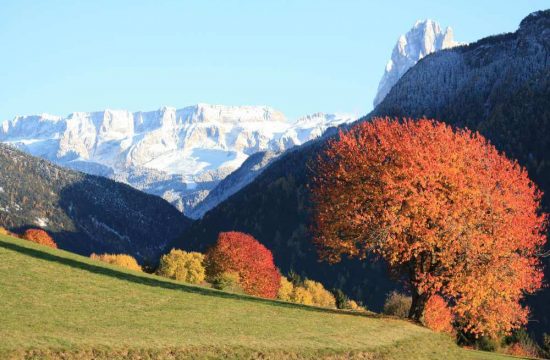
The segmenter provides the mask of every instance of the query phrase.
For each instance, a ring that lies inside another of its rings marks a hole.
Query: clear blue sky
[[[470,42],[491,34],[514,31],[522,18],[533,11],[550,7],[549,0],[477,1],[320,1],[262,1],[258,0],[147,1],[132,0],[94,1],[0,1],[0,122],[20,114],[49,113],[64,115],[74,111],[89,111],[113,108],[135,110],[153,110],[165,105],[181,107],[199,102],[233,105],[256,104],[270,105],[284,112],[291,118],[318,111],[367,113],[370,109],[378,82],[398,36],[410,29],[417,19],[432,18],[444,26],[453,26],[456,40]]]

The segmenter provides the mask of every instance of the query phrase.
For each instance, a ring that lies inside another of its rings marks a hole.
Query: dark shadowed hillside
[[[483,39],[471,45],[443,51],[426,57],[406,73],[375,111],[362,120],[367,120],[374,115],[419,117],[426,116],[436,118],[457,126],[466,126],[479,131],[488,138],[499,148],[528,168],[531,177],[548,193],[550,187],[550,10],[533,14],[523,20],[517,32]],[[379,311],[386,292],[395,285],[386,278],[383,264],[361,264],[353,260],[334,266],[318,262],[309,231],[308,194],[307,185],[310,174],[307,163],[322,146],[323,141],[316,141],[289,152],[273,163],[249,185],[206,214],[203,219],[194,223],[177,244],[188,249],[204,249],[214,242],[218,233],[225,230],[238,230],[251,233],[273,251],[277,265],[285,272],[291,269],[315,279],[322,279],[327,287],[341,287],[352,297],[365,300],[369,308]],[[534,329],[550,332],[548,290],[528,300],[534,309]],[[545,201],[547,209],[549,202],[547,196]]]
[[[546,194],[543,200],[545,211],[550,212],[550,135],[550,9],[532,14],[522,21],[517,32],[487,38],[455,50],[437,53],[424,59],[406,73],[398,84],[390,92],[386,98],[375,110],[373,115],[406,116],[436,118],[456,126],[469,128],[480,132],[509,157],[517,159],[528,171],[530,176]],[[538,294],[527,300],[533,311],[530,328],[539,332],[550,332],[550,289],[546,288]],[[546,283],[550,281],[550,258],[544,258]]]
[[[61,248],[86,255],[92,252],[118,252],[131,254],[142,260],[155,261],[168,242],[179,236],[190,222],[177,209],[161,198],[143,193],[123,184],[97,176],[93,176],[65,169],[49,162],[26,154],[5,145],[0,145],[0,225],[18,233],[29,227],[39,227],[49,231]]]

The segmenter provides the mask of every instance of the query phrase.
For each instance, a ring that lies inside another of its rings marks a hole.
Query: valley
[[[323,91],[332,94],[329,111],[341,108],[338,91],[352,97],[353,81],[339,78],[353,62],[349,54],[332,52],[308,54],[308,68],[290,77],[258,61],[269,45],[254,54],[254,67],[244,59],[228,73],[251,70],[300,82],[311,70],[317,76],[298,100],[292,87],[275,87],[311,115],[295,117],[267,105],[220,105],[195,102],[205,83],[173,87],[170,99],[185,93],[191,105],[178,108],[164,106],[152,111],[116,110],[100,104],[99,111],[16,116],[0,124],[0,359],[341,359],[482,359],[541,358],[550,357],[550,221],[550,9],[526,13],[513,31],[489,36],[473,26],[465,42],[455,40],[453,30],[429,19],[419,20],[397,40],[380,79],[371,111],[351,107],[349,112],[310,112]],[[223,68],[246,49],[237,47],[206,61],[201,76],[221,81],[213,63]],[[166,62],[167,58],[144,53],[134,59],[126,59],[117,71],[154,71],[138,64],[141,57]],[[280,65],[301,64],[293,52],[316,43],[309,37],[290,51]],[[209,38],[210,23],[199,31],[182,26],[178,32]],[[201,50],[190,48],[178,61],[201,58]],[[233,79],[229,104],[246,83]],[[103,89],[117,99],[120,85],[111,84]],[[158,81],[163,70],[178,72],[178,65],[151,72]],[[329,58],[332,72],[316,67]],[[113,59],[107,50],[97,64]],[[254,81],[261,85],[265,79],[257,74]],[[332,43],[331,35],[324,34],[323,42]],[[206,94],[216,94],[218,89],[210,86]],[[222,39],[219,28],[212,44]],[[332,45],[346,44],[345,36]],[[333,28],[335,34],[347,27]]]

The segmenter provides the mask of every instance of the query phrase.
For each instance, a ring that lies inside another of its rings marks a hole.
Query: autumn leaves
[[[397,277],[406,281],[414,298],[409,317],[422,321],[426,306],[432,297],[439,296],[446,301],[454,317],[453,326],[466,333],[493,336],[506,333],[527,322],[528,311],[519,304],[524,295],[541,288],[543,275],[536,254],[545,242],[546,214],[539,214],[541,193],[529,179],[525,170],[499,152],[480,135],[466,130],[459,130],[435,121],[424,119],[416,121],[405,119],[401,121],[385,118],[361,123],[330,141],[315,163],[316,174],[311,187],[314,206],[314,233],[320,256],[331,262],[338,262],[342,256],[364,258],[371,252],[383,258]]]

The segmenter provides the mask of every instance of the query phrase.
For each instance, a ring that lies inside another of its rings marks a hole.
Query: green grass
[[[201,287],[187,285],[155,276],[117,268],[66,252],[47,248],[22,240],[0,236],[0,359],[22,358],[143,359],[163,358],[172,359],[186,358],[313,359],[321,358],[396,359],[497,359],[506,357],[460,349],[445,335],[435,333],[409,322],[373,315],[361,315],[303,306],[227,293]]]

